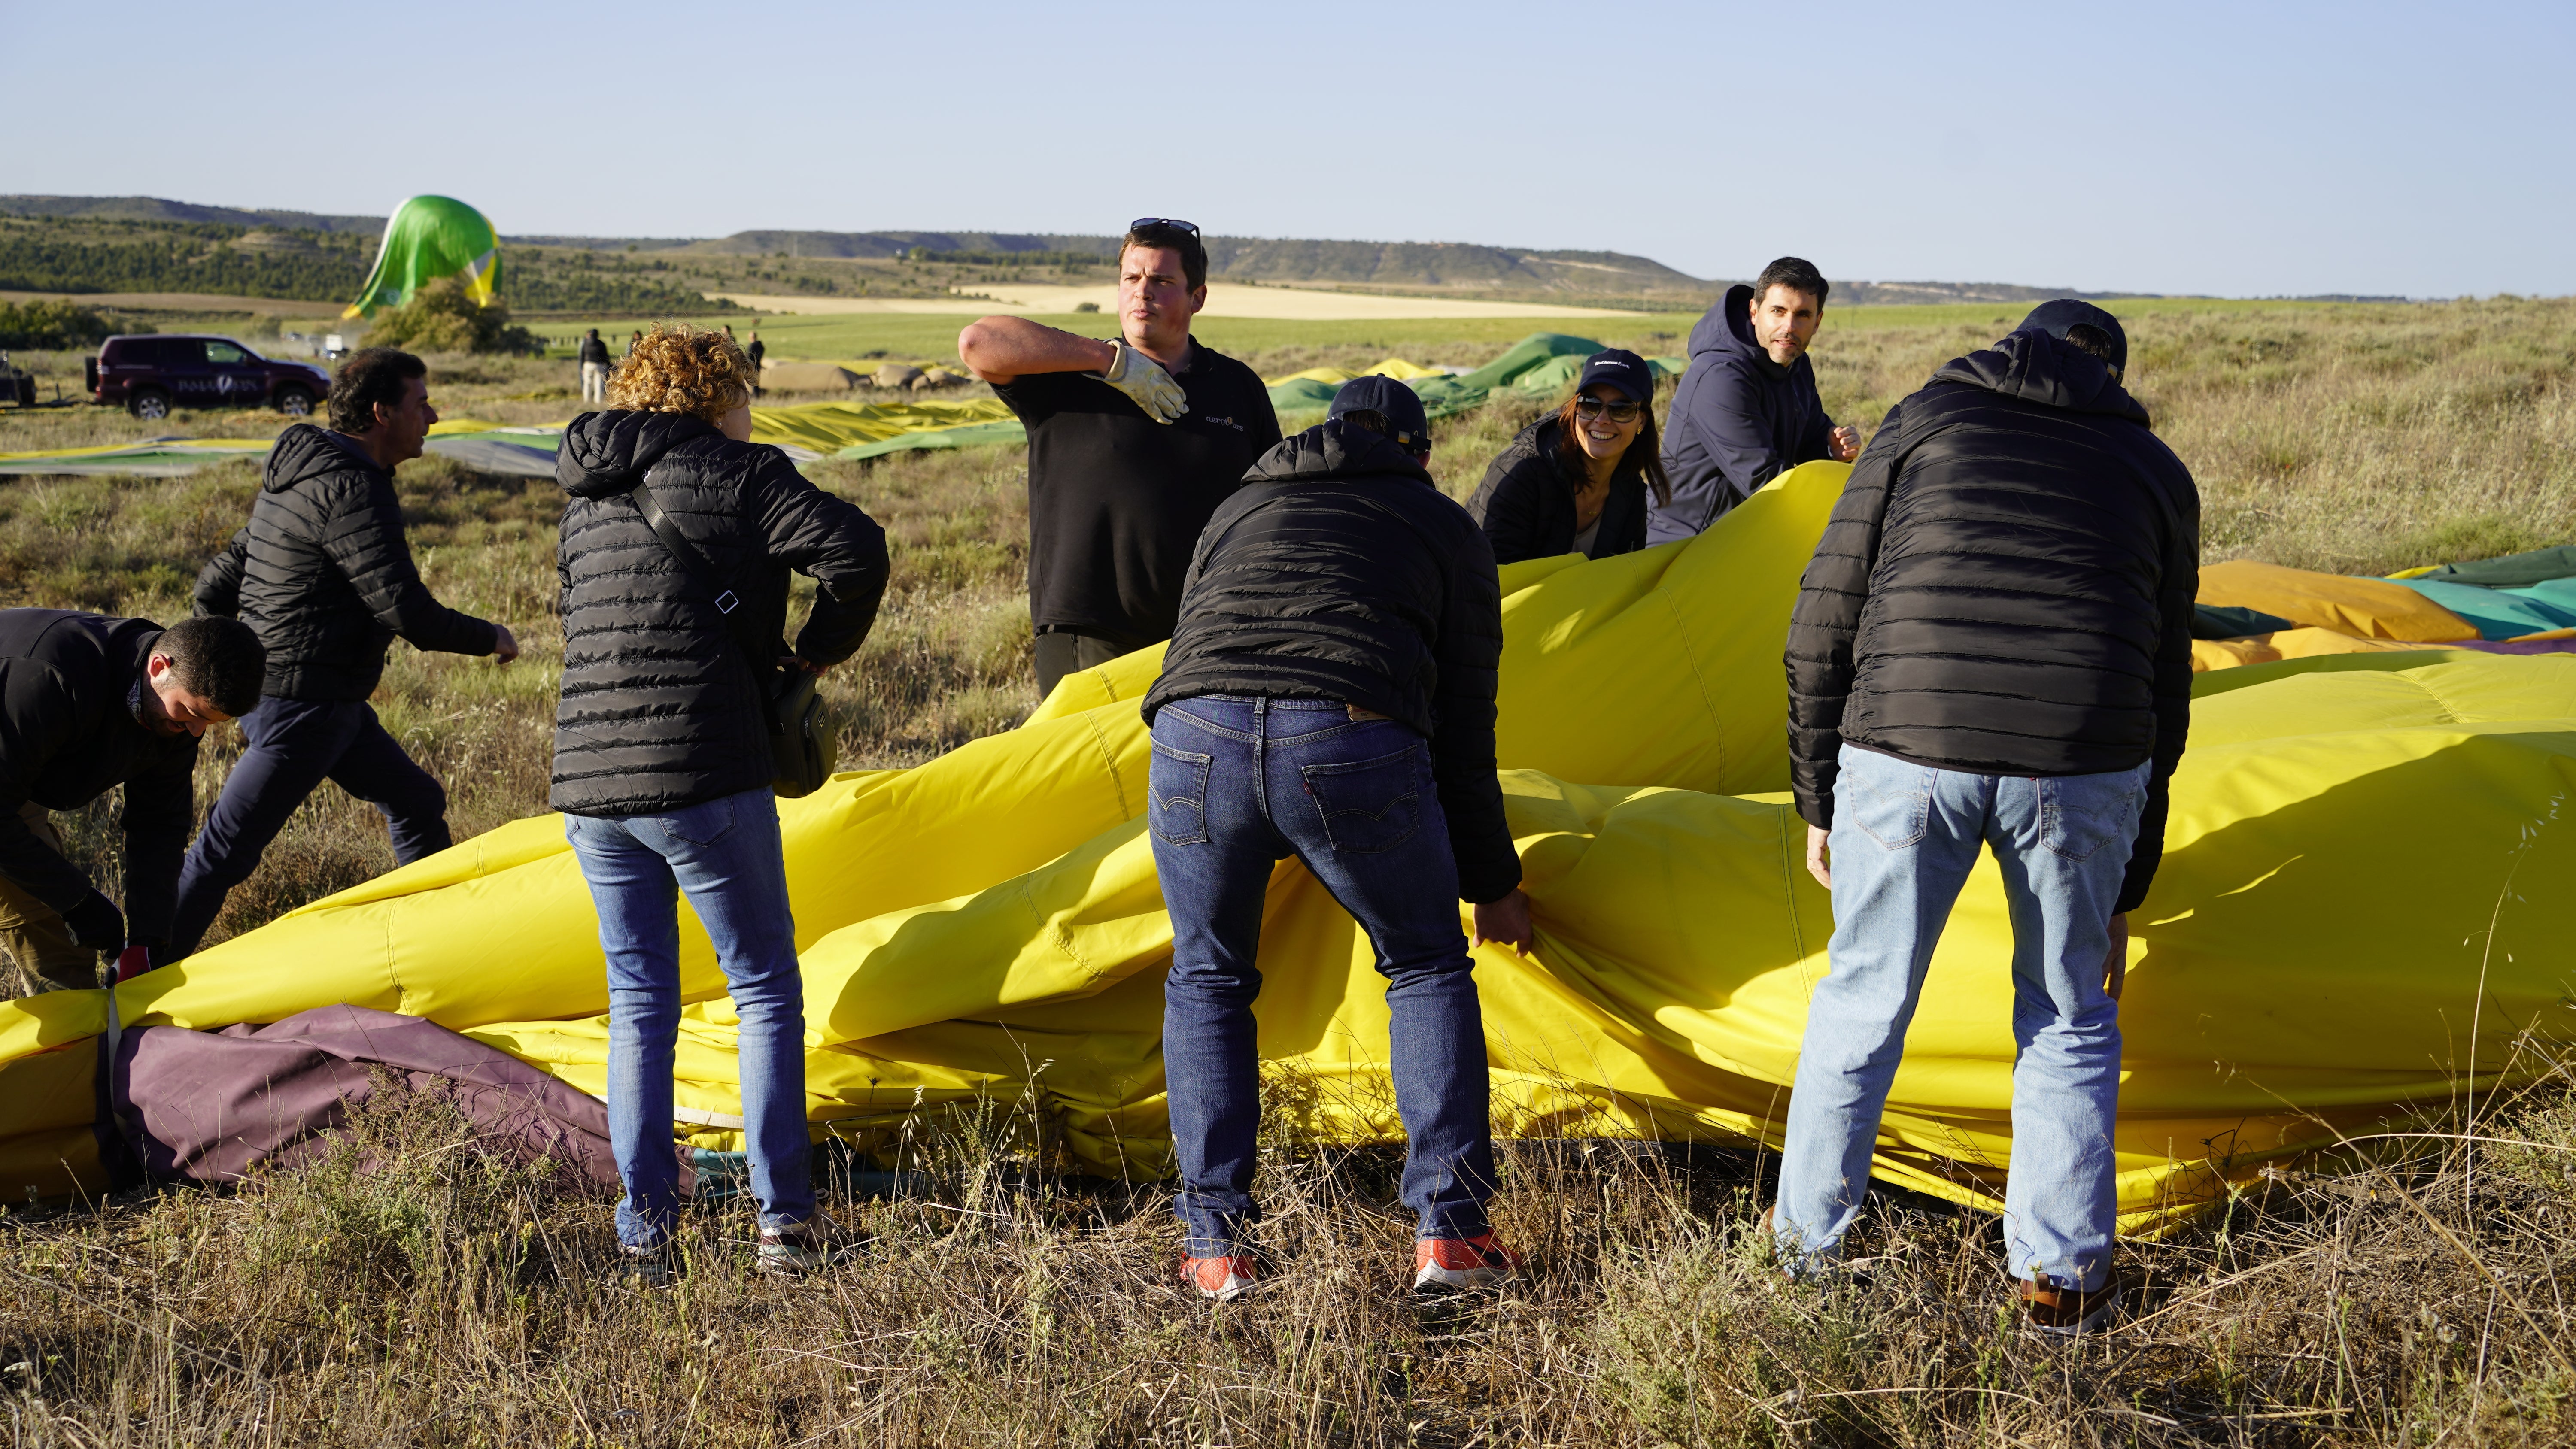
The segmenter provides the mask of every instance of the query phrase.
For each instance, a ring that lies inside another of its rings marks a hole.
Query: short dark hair
[[[1759,302],[1773,286],[1784,286],[1813,298],[1820,309],[1829,296],[1830,285],[1811,262],[1794,256],[1784,256],[1773,261],[1759,274],[1753,286],[1754,299]]]
[[[1162,222],[1151,222],[1131,228],[1122,238],[1117,258],[1122,262],[1125,250],[1134,247],[1177,250],[1181,255],[1185,278],[1189,287],[1195,289],[1205,286],[1208,266],[1207,250],[1197,232]]]
[[[179,687],[210,700],[223,714],[237,719],[251,712],[261,700],[267,653],[256,632],[235,618],[193,617],[175,623],[163,632],[151,651],[167,658]]]
[[[2084,323],[2075,323],[2068,328],[2063,339],[2068,344],[2104,362],[2116,379],[2122,373],[2115,342],[2109,333],[2098,327]]]
[[[364,348],[352,354],[337,370],[328,399],[328,416],[331,429],[352,436],[370,431],[375,425],[374,407],[380,403],[390,408],[401,405],[405,382],[426,377],[426,365],[419,357],[392,347]]]

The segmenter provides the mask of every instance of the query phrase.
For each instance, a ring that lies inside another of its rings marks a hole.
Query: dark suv
[[[107,338],[97,356],[86,360],[86,379],[94,401],[104,404],[122,403],[137,419],[157,420],[166,417],[174,407],[211,408],[268,406],[292,416],[307,416],[328,392],[330,377],[319,368],[303,363],[264,359],[233,338],[221,336],[120,335]]]

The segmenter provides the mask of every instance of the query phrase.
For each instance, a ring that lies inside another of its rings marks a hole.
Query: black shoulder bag
[[[689,577],[708,590],[750,669],[768,728],[775,795],[792,799],[811,794],[830,778],[836,759],[836,742],[824,719],[816,677],[803,670],[780,670],[775,657],[780,641],[755,639],[746,634],[741,596],[716,575],[712,565],[660,507],[648,484],[639,481],[631,494],[645,520]]]

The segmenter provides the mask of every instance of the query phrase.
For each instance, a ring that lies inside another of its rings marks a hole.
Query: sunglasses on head
[[[1177,229],[1188,233],[1193,236],[1199,235],[1199,229],[1194,223],[1166,217],[1145,217],[1132,220],[1128,229],[1131,233],[1150,227],[1163,227]]]
[[[1606,414],[1612,422],[1622,425],[1636,421],[1640,414],[1640,405],[1632,401],[1609,402],[1587,394],[1576,398],[1576,415],[1583,420],[1595,420]]]

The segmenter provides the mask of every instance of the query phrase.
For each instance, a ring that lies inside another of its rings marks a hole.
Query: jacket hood
[[[1407,452],[1391,439],[1335,418],[1284,440],[1255,462],[1243,477],[1246,484],[1327,481],[1368,476],[1397,476],[1432,485],[1431,474]]]
[[[682,443],[704,436],[721,436],[710,424],[686,414],[613,410],[583,414],[568,425],[558,455],[557,482],[568,493],[585,499],[609,496],[634,489],[652,465]]]
[[[281,493],[313,478],[357,467],[372,472],[381,472],[372,459],[335,434],[311,423],[298,423],[281,433],[264,466],[263,492]]]
[[[2040,405],[2068,411],[2110,415],[2149,425],[2148,412],[2115,381],[2102,361],[2062,340],[2039,332],[2014,332],[1985,349],[1945,363],[1930,381],[1962,383]]]
[[[1788,370],[1775,363],[1754,339],[1748,308],[1754,293],[1749,285],[1739,284],[1730,287],[1717,305],[1708,310],[1694,326],[1689,339],[1689,352],[1695,363],[1705,355],[1738,357],[1761,364],[1772,375],[1783,375]]]

